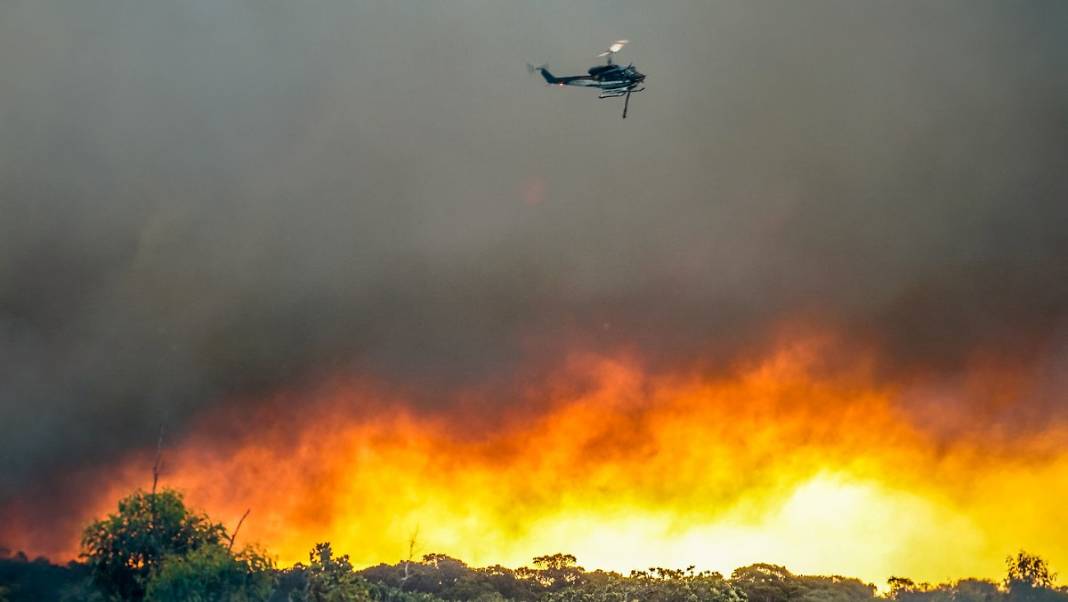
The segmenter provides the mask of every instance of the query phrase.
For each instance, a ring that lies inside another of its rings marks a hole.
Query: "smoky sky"
[[[525,366],[562,357],[570,348],[638,349],[653,362],[722,361],[761,343],[775,326],[796,317],[835,327],[848,339],[877,348],[886,370],[950,375],[977,352],[1002,354],[1063,385],[1068,322],[1068,5],[1061,2],[441,2],[66,2],[14,0],[0,6],[0,501],[46,479],[108,462],[129,448],[151,445],[160,422],[177,431],[199,412],[230,399],[330,374],[354,373],[429,392],[501,380]],[[625,121],[619,100],[598,100],[591,90],[548,88],[523,65],[546,62],[559,74],[581,73],[618,37],[633,41],[619,56],[647,74],[648,90],[634,96]],[[1052,386],[1039,396],[1046,402],[1064,393]]]

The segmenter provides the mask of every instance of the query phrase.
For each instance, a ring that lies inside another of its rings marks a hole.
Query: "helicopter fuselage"
[[[543,67],[538,69],[547,83],[562,86],[592,87],[607,91],[612,90],[619,90],[625,93],[628,88],[635,89],[644,81],[646,76],[638,71],[631,65],[624,66],[612,64],[597,65],[590,68],[587,75],[563,76],[559,77],[555,76]]]
[[[613,56],[627,44],[628,40],[618,40],[597,56],[606,57],[606,63],[592,66],[587,71],[587,75],[555,76],[544,66],[538,67],[528,64],[528,69],[533,73],[536,69],[548,84],[558,86],[588,87],[600,90],[599,98],[608,98],[625,97],[622,117],[626,118],[631,93],[644,91],[643,82],[647,77],[637,70],[633,64],[622,65],[614,63]]]

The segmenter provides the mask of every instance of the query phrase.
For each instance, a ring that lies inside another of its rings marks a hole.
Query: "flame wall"
[[[1054,422],[1025,436],[1005,437],[994,423],[977,423],[964,435],[947,436],[902,405],[906,386],[879,384],[863,360],[833,374],[819,368],[826,344],[788,344],[763,359],[733,366],[710,378],[697,372],[649,373],[637,358],[580,356],[563,363],[547,382],[517,383],[514,400],[495,409],[472,392],[448,411],[418,408],[369,383],[341,379],[310,391],[282,393],[248,411],[211,412],[167,454],[163,484],[186,492],[191,503],[232,524],[247,507],[252,510],[240,537],[265,544],[285,565],[303,559],[314,542],[328,539],[362,565],[405,558],[409,540],[415,534],[418,553],[444,552],[477,564],[521,565],[537,554],[558,551],[574,552],[586,567],[626,570],[654,565],[697,566],[725,571],[750,562],[779,562],[801,572],[852,574],[881,584],[891,574],[936,581],[971,575],[998,578],[1004,555],[1022,546],[1048,557],[1056,565],[1068,564],[1061,499],[1068,493],[1068,426]],[[98,512],[110,510],[117,497],[146,482],[149,459],[142,453],[110,477],[111,489],[88,505]],[[66,533],[66,554],[74,550],[76,533]]]

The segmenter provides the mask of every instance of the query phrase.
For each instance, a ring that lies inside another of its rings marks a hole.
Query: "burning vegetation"
[[[563,599],[564,594],[636,596],[644,588],[699,588],[716,601],[743,594],[763,600],[756,584],[784,581],[815,596],[873,597],[869,583],[883,583],[889,575],[907,574],[924,584],[892,579],[890,597],[1008,595],[985,581],[967,594],[955,590],[975,584],[927,586],[969,574],[989,579],[998,574],[1004,552],[1023,544],[1058,563],[1064,561],[1058,524],[1060,491],[1067,479],[1063,428],[1054,423],[1025,437],[976,428],[957,434],[950,422],[916,423],[918,395],[902,385],[882,384],[858,355],[854,371],[828,370],[825,360],[838,354],[833,339],[812,337],[720,374],[650,372],[635,358],[575,357],[559,367],[554,377],[516,387],[518,397],[499,411],[473,390],[447,410],[420,407],[371,382],[338,380],[311,390],[281,393],[234,413],[213,413],[165,452],[161,480],[240,530],[242,539],[266,543],[269,551],[236,552],[224,526],[185,511],[181,497],[170,491],[123,497],[143,481],[152,456],[139,454],[95,477],[102,486],[87,502],[82,524],[120,504],[120,512],[83,533],[52,527],[58,558],[88,554],[90,569],[126,597],[145,595],[163,557],[205,546],[205,551],[166,569],[175,579],[225,560],[233,576],[245,571],[263,578],[262,587],[316,588],[314,579],[353,580],[355,589],[385,595],[379,586],[464,600],[470,588],[491,588],[506,599]],[[177,548],[152,555],[99,561],[117,528],[150,531],[156,513],[187,516],[165,535]],[[592,572],[579,570],[568,557],[537,557],[534,568],[516,569],[546,549],[565,549],[594,566]],[[814,574],[831,569],[860,579],[794,577],[778,564]],[[35,536],[16,522],[5,527],[8,540]],[[954,554],[945,554],[946,541],[954,541]]]
[[[223,525],[187,508],[180,492],[166,489],[158,492],[136,492],[118,502],[118,511],[90,524],[83,532],[81,561],[58,566],[41,557],[31,562],[24,553],[0,557],[0,601],[56,600],[62,602],[132,601],[163,602],[215,601],[262,602],[403,602],[468,601],[625,602],[631,600],[665,602],[874,602],[879,599],[901,602],[1068,602],[1068,588],[1057,588],[1046,560],[1022,551],[1005,559],[1007,574],[1001,583],[973,578],[935,585],[892,576],[885,592],[878,597],[876,586],[852,577],[796,575],[780,565],[759,563],[737,568],[727,577],[718,572],[656,567],[624,573],[582,568],[574,555],[559,553],[535,557],[531,565],[513,569],[499,565],[477,568],[447,554],[429,553],[415,559],[416,534],[409,541],[409,557],[397,563],[355,568],[347,554],[337,555],[330,543],[315,543],[306,561],[282,569],[262,550],[254,546],[235,546],[241,523],[229,534]]]

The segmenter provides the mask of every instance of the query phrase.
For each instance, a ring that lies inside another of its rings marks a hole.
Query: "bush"
[[[220,545],[208,544],[184,555],[174,555],[166,557],[147,583],[145,600],[153,602],[211,602],[224,600],[232,602],[262,602],[269,598],[273,590],[274,581],[271,562],[263,554],[253,550],[246,550],[236,555]]]

